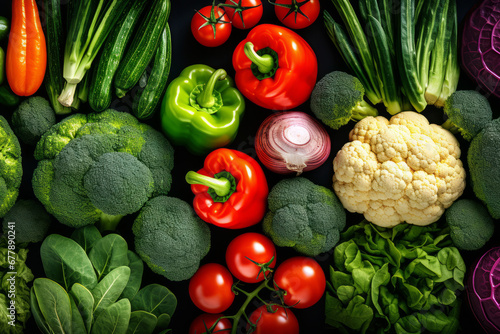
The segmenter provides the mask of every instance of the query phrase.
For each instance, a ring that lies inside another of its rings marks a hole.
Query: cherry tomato
[[[326,283],[325,275],[321,267],[313,258],[298,256],[287,259],[279,265],[274,274],[273,278],[276,289],[280,288],[285,291],[284,300],[285,304],[297,308],[306,308],[311,306],[320,300],[325,291]]]
[[[189,284],[189,294],[194,304],[203,311],[209,313],[219,313],[223,312],[230,307],[235,297],[235,295],[232,289],[233,279],[230,272],[222,265],[215,263],[209,263],[200,267],[196,273],[191,278]]]
[[[203,313],[194,319],[190,326],[188,334],[200,334],[207,333],[207,329],[209,329],[223,314],[215,314]],[[224,318],[217,322],[216,326],[213,329],[211,333],[216,333],[229,334],[231,331],[232,325],[229,319]]]
[[[226,264],[231,273],[238,279],[247,283],[254,283],[262,281],[265,278],[259,266],[254,263],[255,262],[263,264],[273,260],[269,265],[270,268],[274,268],[276,261],[276,250],[272,241],[264,235],[258,233],[249,232],[240,235],[233,239],[228,246],[226,252]]]
[[[260,20],[262,16],[263,12],[263,6],[261,0],[226,0],[222,6],[224,7],[233,27],[240,29],[248,29],[254,27]]]
[[[280,333],[295,334],[299,334],[299,324],[297,318],[290,309],[286,309],[277,305],[272,305],[271,307],[274,312],[268,312],[266,305],[263,305],[258,308],[250,315],[249,319],[251,323],[256,324],[255,330],[251,333],[258,334],[275,334]],[[248,324],[247,329],[250,327]]]
[[[278,19],[286,26],[293,29],[301,29],[309,26],[316,20],[320,12],[320,5],[319,0],[277,0],[271,3],[274,5],[275,13]]]
[[[195,13],[191,21],[191,31],[196,40],[201,44],[208,47],[214,47],[219,46],[228,40],[231,32],[232,26],[228,17],[225,13],[223,9],[216,6],[206,6]]]

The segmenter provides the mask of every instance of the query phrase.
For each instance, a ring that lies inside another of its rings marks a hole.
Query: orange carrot
[[[13,92],[20,96],[29,96],[35,93],[41,85],[43,81],[46,68],[47,56],[45,37],[42,28],[37,6],[35,0],[12,0],[12,14],[11,27],[7,49],[6,62],[6,73],[8,82]]]

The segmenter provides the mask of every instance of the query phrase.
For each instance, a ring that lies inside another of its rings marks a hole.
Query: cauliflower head
[[[333,188],[339,199],[348,211],[364,214],[365,219],[379,226],[392,227],[402,222],[424,226],[437,221],[448,207],[464,192],[466,175],[460,157],[461,152],[457,139],[447,130],[436,124],[430,124],[424,116],[415,112],[403,112],[394,116],[389,120],[383,117],[368,117],[357,123],[349,135],[349,140],[337,154],[333,162],[334,173],[333,180]]]

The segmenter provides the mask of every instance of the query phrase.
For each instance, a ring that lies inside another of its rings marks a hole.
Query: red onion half
[[[267,117],[260,126],[257,132],[255,142],[255,148],[259,159],[268,169],[276,173],[285,174],[294,172],[298,175],[305,171],[313,170],[323,164],[330,154],[331,146],[329,135],[320,123],[312,117],[304,112],[292,111],[274,113]]]

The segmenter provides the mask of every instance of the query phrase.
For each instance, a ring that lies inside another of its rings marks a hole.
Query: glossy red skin
[[[214,39],[213,29],[211,25],[204,26],[203,28],[199,29],[206,21],[200,14],[200,13],[209,18],[213,6],[205,6],[193,15],[191,22],[191,30],[194,37],[200,44],[209,47],[216,47],[221,45],[227,41],[231,33],[232,27],[231,23],[218,23],[215,25],[216,29],[216,34]],[[216,6],[214,10],[216,19],[217,18],[221,17],[223,21],[229,22],[230,21],[223,9]]]
[[[283,298],[286,305],[301,309],[309,307],[313,305],[320,300],[324,293],[326,285],[326,280],[325,275],[321,267],[313,258],[298,256],[287,259],[279,265],[275,272],[273,277],[276,289],[280,288],[286,292]]]
[[[299,13],[294,12],[289,15],[285,18],[290,9],[279,6],[274,6],[275,13],[278,19],[285,25],[290,28],[295,29],[300,29],[305,28],[311,25],[318,18],[320,11],[320,5],[319,0],[310,0],[299,8],[307,17]],[[276,0],[276,4],[291,4],[293,0]],[[298,0],[299,3],[303,0]]]
[[[194,319],[190,326],[188,334],[201,334],[206,333],[206,328],[210,329],[210,328],[223,314],[217,314],[203,313]],[[224,334],[229,334],[231,331],[232,325],[229,319],[225,319],[218,321],[216,325],[213,329],[213,332]]]
[[[208,313],[222,313],[230,307],[235,297],[235,295],[232,289],[233,279],[230,272],[222,265],[215,263],[209,263],[200,267],[196,273],[191,278],[189,284],[189,295],[194,304],[201,310]]]
[[[211,196],[207,193],[209,187],[198,184],[191,185],[191,189],[195,197],[193,201],[193,207],[198,216],[206,222],[213,224],[220,227],[235,229],[244,228],[259,223],[265,215],[267,206],[268,185],[264,172],[256,160],[244,153],[239,151],[225,148],[221,148],[215,150],[208,154],[204,162],[204,167],[197,172],[211,177],[222,171],[228,171],[237,181],[236,190],[225,203],[214,202]]]
[[[280,333],[293,334],[299,334],[299,324],[297,318],[290,309],[286,309],[277,305],[272,306],[274,310],[278,310],[274,313],[268,312],[265,304],[253,311],[249,318],[252,323],[257,324],[254,334],[276,334]]]
[[[316,83],[318,68],[316,56],[309,44],[299,35],[286,27],[270,24],[260,24],[251,30],[246,39],[239,43],[233,54],[232,60],[235,71],[235,80],[237,87],[244,96],[254,103],[264,108],[274,110],[288,110],[296,107],[307,101]],[[256,51],[268,47],[278,53],[279,67],[273,77],[261,80],[256,78],[251,69],[251,62],[244,52],[244,44],[249,41],[253,43]]]
[[[250,7],[259,6],[254,8],[249,8],[242,11],[243,21],[241,20],[241,16],[237,12],[235,16],[235,9],[230,7],[224,7],[233,27],[239,29],[249,29],[255,26],[259,22],[262,17],[263,13],[263,6],[261,0],[242,0],[241,5],[243,7]],[[239,4],[240,0],[226,0],[225,4],[235,5]]]
[[[239,280],[248,283],[254,283],[261,282],[265,278],[263,273],[259,273],[260,269],[256,264],[249,260],[250,259],[258,263],[266,263],[274,259],[269,266],[270,268],[274,268],[276,261],[276,250],[272,240],[261,234],[252,232],[248,232],[240,235],[233,239],[229,244],[226,251],[226,264],[231,273]]]

